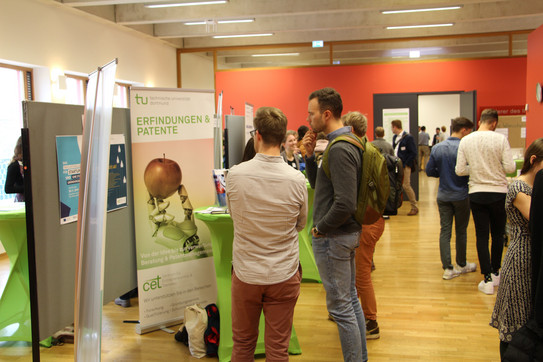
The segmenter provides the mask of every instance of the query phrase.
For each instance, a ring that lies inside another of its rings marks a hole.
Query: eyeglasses
[[[258,129],[255,129],[250,131],[250,135],[251,137],[255,137],[257,130]]]

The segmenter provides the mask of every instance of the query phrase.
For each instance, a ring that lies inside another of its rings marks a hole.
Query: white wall
[[[445,125],[447,128],[447,135],[450,136],[450,131],[451,119],[455,118],[460,116],[460,94],[443,94],[441,95],[419,95],[418,100],[418,104],[419,118],[418,122],[419,126],[426,126],[426,131],[430,136],[430,145],[435,133],[435,128]]]
[[[185,53],[181,55],[181,82],[182,88],[191,89],[215,89],[213,61],[212,60],[197,53]]]
[[[0,62],[6,61],[34,67],[41,67],[49,71],[58,68],[64,71],[88,74],[115,58],[119,60],[116,79],[151,86],[173,88],[177,86],[176,69],[176,52],[175,48],[161,41],[69,7],[63,6],[52,0],[0,0]],[[50,99],[50,95],[44,94],[50,87],[41,83],[44,77],[40,76],[36,91],[37,99],[44,100]]]

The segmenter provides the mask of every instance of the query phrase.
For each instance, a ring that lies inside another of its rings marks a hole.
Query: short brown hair
[[[385,133],[385,131],[383,127],[380,126],[375,128],[375,136],[380,138],[384,137]]]
[[[481,114],[480,122],[483,123],[493,123],[494,121],[498,121],[498,112],[494,109],[488,108],[490,109],[484,109]]]
[[[264,143],[274,146],[280,146],[285,137],[287,124],[288,122],[286,117],[280,109],[273,107],[260,107],[257,111],[253,121],[254,127],[262,137]]]
[[[397,128],[399,129],[403,129],[402,126],[402,121],[400,120],[393,120],[391,123],[392,126]]]
[[[343,106],[341,97],[339,93],[335,89],[331,88],[322,88],[324,89],[317,90],[311,93],[309,97],[309,102],[316,97],[318,102],[320,112],[322,113],[327,110],[330,110],[333,116],[337,119],[341,118],[341,114],[343,110]]]
[[[464,128],[468,129],[472,129],[474,128],[474,124],[472,121],[465,117],[457,117],[452,120],[451,131],[454,133],[459,132]]]
[[[365,136],[367,129],[367,117],[359,112],[355,111],[354,112],[350,112],[344,115],[341,119],[345,126],[351,126],[353,133],[360,137]]]

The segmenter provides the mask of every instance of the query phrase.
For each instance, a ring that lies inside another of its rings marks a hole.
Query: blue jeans
[[[316,262],[323,285],[326,291],[326,299],[328,311],[337,323],[344,361],[354,362],[367,361],[366,334],[365,321],[363,311],[357,296],[356,284],[355,251],[359,244],[360,232],[346,234],[338,234],[312,239],[313,250]]]
[[[450,243],[452,231],[453,219],[454,217],[456,240],[456,263],[463,268],[466,264],[467,229],[470,216],[470,208],[469,199],[468,198],[458,201],[447,201],[437,200],[440,217],[440,223],[441,227],[440,236],[440,252],[443,269],[452,269]]]

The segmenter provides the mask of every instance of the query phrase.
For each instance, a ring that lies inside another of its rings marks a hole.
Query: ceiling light
[[[224,4],[228,2],[228,0],[212,0],[210,1],[196,1],[188,2],[168,3],[146,4],[144,4],[144,7],[149,8],[160,8],[173,7],[188,6],[207,5]]]
[[[462,6],[451,6],[449,7],[428,8],[416,9],[395,10],[385,11],[381,11],[382,14],[394,14],[403,13],[422,12],[437,11],[462,9]]]
[[[216,21],[216,23],[221,24],[242,23],[248,23],[253,22],[256,20],[254,19],[238,19],[234,20],[220,20]],[[208,23],[205,21],[199,21],[195,22],[185,22],[184,25],[205,25]],[[212,23],[215,20],[211,20]]]
[[[217,35],[212,37],[216,39],[228,38],[232,38],[249,37],[256,37],[267,36],[271,36],[274,34],[272,33],[262,33],[258,34],[244,34],[226,35]]]
[[[298,56],[301,54],[299,53],[276,53],[274,54],[254,54],[250,56],[255,57],[263,57],[280,56]]]
[[[409,58],[420,58],[421,53],[420,50],[413,50],[409,51]]]
[[[446,23],[442,24],[431,24],[419,25],[399,26],[389,26],[385,28],[389,30],[399,29],[403,29],[420,28],[441,27],[445,27],[452,26],[455,24],[451,23]]]
[[[233,20],[219,20],[218,23],[221,24],[239,23],[246,23],[253,22],[256,20],[254,19],[239,19],[235,20],[235,19]]]

